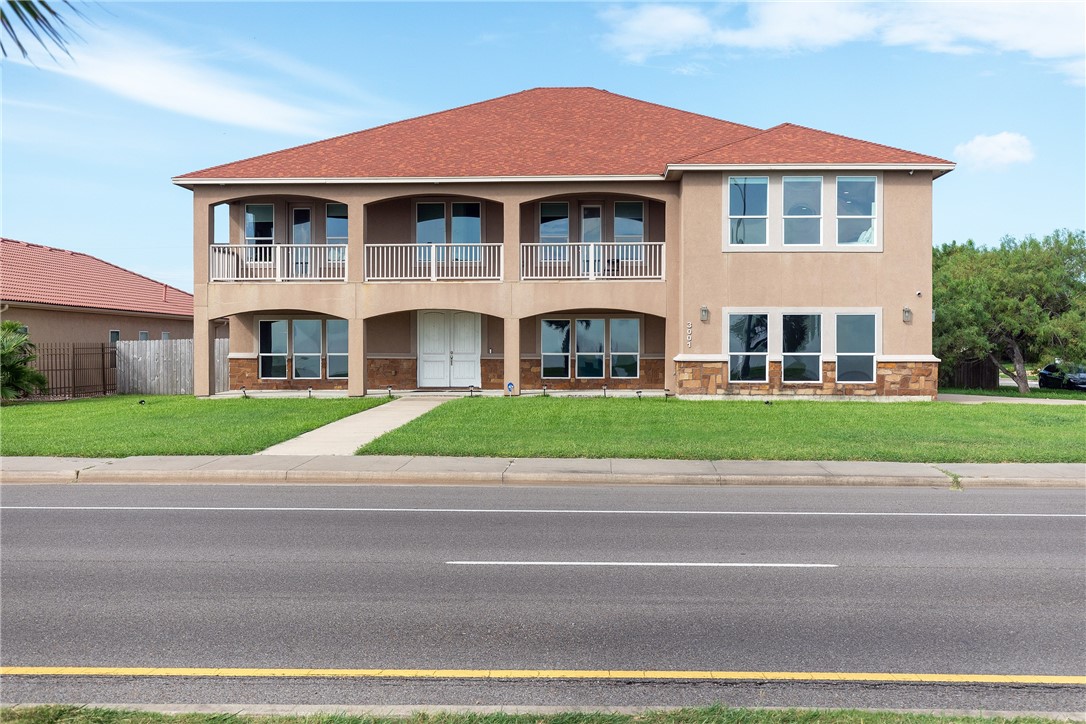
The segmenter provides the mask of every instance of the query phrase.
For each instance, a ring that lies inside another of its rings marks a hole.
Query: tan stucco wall
[[[9,304],[7,310],[0,317],[5,320],[15,320],[28,327],[31,341],[37,344],[59,342],[93,343],[108,342],[110,330],[120,330],[120,340],[137,340],[139,331],[147,331],[151,340],[161,339],[162,332],[169,332],[171,339],[189,339],[193,337],[192,319],[182,319],[38,308],[23,307]]]

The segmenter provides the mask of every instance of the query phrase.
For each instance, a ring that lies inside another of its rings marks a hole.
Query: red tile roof
[[[193,297],[188,293],[86,254],[4,238],[0,239],[0,298],[5,302],[21,302],[133,312],[193,316]]]
[[[186,174],[176,178],[177,184],[203,179],[425,178],[664,175],[667,165],[681,162],[707,164],[805,162],[947,164],[944,160],[790,125],[766,131],[590,88],[538,88]]]
[[[731,164],[832,164],[837,165],[860,164],[897,164],[940,165],[953,163],[942,159],[792,124],[785,123],[767,130],[698,154],[681,161],[680,165],[691,164],[724,165]]]

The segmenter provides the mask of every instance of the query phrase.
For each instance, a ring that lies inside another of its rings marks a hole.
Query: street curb
[[[170,485],[203,484],[221,485],[225,484],[428,485],[532,486],[738,486],[851,487],[904,487],[949,488],[952,480],[935,476],[747,475],[710,474],[664,474],[547,472],[375,471],[255,470],[237,469],[150,471],[111,469],[107,467],[78,470],[40,471],[0,471],[0,484],[153,484]],[[961,477],[961,488],[1086,489],[1086,481],[1063,478],[978,478]]]

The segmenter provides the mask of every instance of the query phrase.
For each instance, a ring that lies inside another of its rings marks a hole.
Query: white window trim
[[[767,377],[769,363],[776,362],[783,364],[783,315],[822,315],[820,370],[825,362],[836,362],[836,318],[837,314],[854,315],[873,315],[875,319],[875,349],[876,381],[878,363],[886,361],[934,361],[938,359],[927,355],[883,355],[883,307],[856,307],[834,306],[827,307],[721,307],[722,345],[723,355],[680,355],[684,360],[705,361],[723,361],[728,363],[730,376],[730,361],[728,320],[732,314],[768,314],[769,337],[767,347]],[[784,382],[782,369],[781,385],[823,384],[827,379],[826,375],[820,374],[820,382]],[[873,383],[851,383],[847,384],[874,384]],[[831,325],[825,322],[831,318]]]
[[[762,309],[755,311],[745,312],[730,310],[722,317],[725,325],[724,332],[728,369],[728,377],[727,384],[767,384],[769,379],[770,345],[772,337],[772,316],[769,309]],[[765,315],[767,319],[767,348],[765,353],[756,353],[734,352],[730,351],[731,331],[731,316],[750,316],[753,315]],[[731,361],[733,356],[760,356],[765,358],[765,378],[760,380],[738,380],[732,379],[732,365]]]
[[[783,179],[786,175],[790,177],[810,177],[816,174],[788,173],[778,172],[766,173],[764,169],[753,169],[747,174],[722,174],[722,253],[882,253],[884,246],[884,173],[880,170],[857,169],[854,174],[841,169],[841,176],[874,176],[876,180],[875,211],[875,245],[837,245],[836,197],[837,193],[836,182],[837,176],[822,176],[822,190],[821,241],[820,245],[806,244],[784,244],[783,189]],[[730,197],[729,180],[733,177],[768,177],[767,197],[766,244],[730,244]],[[834,212],[832,216],[826,210],[832,208]],[[772,213],[773,208],[779,210],[779,214]]]
[[[573,378],[573,357],[575,356],[574,337],[575,330],[573,320],[566,318],[560,318],[548,317],[540,319],[539,335],[540,343],[540,376],[541,380],[555,379],[556,380],[568,380]],[[549,321],[558,322],[566,322],[569,326],[569,333],[570,351],[565,353],[557,352],[548,352],[543,349],[543,330],[544,324]],[[549,376],[544,374],[545,366],[543,358],[548,355],[554,356],[563,355],[567,358],[567,375],[563,377]]]
[[[291,352],[292,348],[291,339],[291,333],[292,319],[276,318],[262,318],[256,320],[256,326],[257,372],[258,379],[277,380],[285,380],[290,379],[286,369],[287,364],[284,364],[284,375],[280,377],[264,376],[262,362],[264,357],[275,357],[282,356],[285,358],[284,362],[291,360]],[[287,325],[287,347],[285,352],[281,353],[261,353],[260,346],[261,326],[263,322],[276,322],[279,321],[285,321]]]
[[[752,175],[748,176],[730,176],[726,177],[724,197],[724,204],[728,213],[725,231],[725,249],[746,247],[765,248],[769,245],[770,235],[769,217],[770,201],[770,179],[768,175]],[[766,179],[767,215],[740,215],[731,213],[731,199],[730,190],[732,181],[739,179]],[[731,223],[733,219],[747,219],[764,220],[766,224],[766,238],[764,243],[758,244],[738,244],[732,243],[731,232]]]
[[[137,334],[137,341],[150,341],[150,334],[148,330],[139,330]]]
[[[108,331],[107,339],[109,344],[115,344],[121,340],[121,334],[120,330],[116,329],[112,329]],[[112,335],[116,335],[116,340],[112,339]]]
[[[826,186],[824,177],[820,175],[788,175],[781,178],[781,246],[787,249],[810,249],[823,247],[825,235],[824,224],[825,224]],[[785,187],[788,180],[809,182],[818,179],[819,189],[819,213],[815,215],[789,215],[785,206]],[[786,222],[793,219],[803,220],[818,219],[818,231],[818,244],[788,244],[786,240]]]
[[[638,316],[611,316],[606,318],[606,344],[605,371],[608,379],[623,380],[640,379],[640,363],[642,356],[644,320]],[[635,352],[623,351],[616,352],[612,349],[611,338],[611,325],[614,320],[625,320],[629,318],[638,322],[638,348]],[[637,374],[632,377],[616,377],[612,375],[612,359],[615,354],[628,356],[632,355],[636,356]]]
[[[881,248],[881,230],[879,222],[881,218],[880,210],[881,206],[881,176],[873,174],[856,174],[854,175],[839,175],[834,178],[833,198],[836,218],[834,224],[833,235],[834,241],[840,250],[853,249],[866,249]],[[842,216],[839,209],[837,188],[841,179],[870,179],[874,179],[875,188],[873,211],[872,216]],[[838,231],[841,219],[870,219],[872,223],[873,242],[869,244],[839,244],[838,239]]]

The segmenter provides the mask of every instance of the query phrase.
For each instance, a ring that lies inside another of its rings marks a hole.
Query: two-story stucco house
[[[931,221],[933,180],[954,167],[938,158],[788,124],[762,130],[588,88],[539,88],[175,177],[174,182],[194,193],[196,395],[209,394],[215,320],[229,317],[231,389],[345,389],[354,396],[368,391],[466,388],[503,389],[669,389],[680,395],[780,395],[933,396],[939,361],[931,355]],[[229,207],[229,239],[214,238],[214,207]]]

